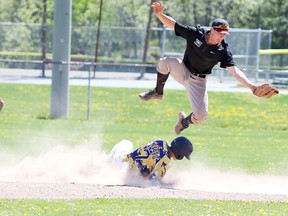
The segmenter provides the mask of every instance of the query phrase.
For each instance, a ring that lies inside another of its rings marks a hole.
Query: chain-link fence
[[[23,60],[45,60],[46,68],[52,67],[48,64],[52,57],[52,33],[53,26],[32,25],[17,23],[0,23],[0,67],[4,68],[41,69],[41,65],[26,63]],[[118,67],[120,71],[137,72],[143,72],[139,64],[142,62],[146,28],[112,27],[102,26],[100,36],[100,43],[98,57],[99,62],[113,63],[112,67],[107,65],[96,69],[98,70],[117,71]],[[234,29],[232,28],[228,37],[229,48],[232,52],[239,67],[247,72],[247,76],[255,76],[257,79],[261,71],[266,71],[270,69],[271,55],[259,56],[259,49],[270,49],[271,45],[272,31],[268,30],[255,29],[251,30],[247,29]],[[164,28],[152,28],[150,35],[147,63],[154,65],[161,57],[169,55],[181,57],[182,56],[186,45],[184,40],[179,37],[176,37],[174,32],[163,27]],[[97,27],[93,26],[73,26],[71,38],[71,61],[90,62],[94,60]],[[121,67],[121,63],[126,63],[138,64],[137,68]],[[77,68],[70,68],[77,70],[86,70],[85,65],[81,66],[78,65]],[[153,67],[146,67],[144,73],[154,71]],[[46,34],[45,41],[43,41],[43,28]],[[21,60],[21,62],[14,61],[12,62],[8,59]],[[119,67],[115,66],[119,63]],[[216,66],[215,70],[219,70]]]

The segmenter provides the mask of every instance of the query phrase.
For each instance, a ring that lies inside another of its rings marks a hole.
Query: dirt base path
[[[138,187],[114,185],[86,184],[64,183],[46,183],[0,182],[0,198],[20,198],[55,199],[71,199],[78,198],[82,199],[89,198],[162,198],[173,198],[196,199],[219,200],[263,201],[269,201],[288,202],[288,195],[255,194],[235,193],[209,192],[193,190],[186,190],[169,188],[153,187],[142,188]]]

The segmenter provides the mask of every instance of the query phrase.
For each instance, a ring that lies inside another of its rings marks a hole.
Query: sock
[[[163,90],[166,82],[169,76],[169,74],[162,74],[158,72],[157,73],[157,80],[156,87],[155,89],[158,94],[163,94]]]
[[[182,126],[185,128],[186,128],[190,125],[188,124],[193,124],[193,123],[191,119],[192,114],[193,112],[192,113],[181,121]]]

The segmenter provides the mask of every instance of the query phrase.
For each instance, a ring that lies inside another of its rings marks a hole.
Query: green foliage
[[[212,20],[217,17],[222,17],[228,20],[232,28],[252,28],[273,29],[272,48],[287,48],[288,44],[288,34],[287,30],[288,20],[287,16],[288,6],[287,0],[274,0],[270,1],[248,0],[235,1],[235,0],[224,1],[219,0],[211,1],[212,0],[198,1],[178,0],[176,1],[164,1],[165,8],[165,12],[177,20],[185,24],[192,25],[200,24],[203,26],[209,26]],[[103,6],[100,39],[99,56],[103,56],[121,61],[121,58],[126,58],[142,60],[145,36],[145,29],[147,25],[150,6],[150,1],[135,1],[120,0],[116,1],[103,1]],[[25,52],[32,51],[41,52],[41,26],[43,18],[43,1],[33,0],[1,0],[0,7],[1,11],[0,18],[0,22],[26,23],[26,26],[22,26],[16,25],[16,29],[11,30],[11,26],[1,26],[0,42],[0,51],[21,51]],[[95,48],[96,34],[99,15],[99,8],[100,0],[80,0],[78,1],[72,1],[72,40],[71,53],[76,54],[95,55]],[[149,61],[154,61],[160,59],[161,32],[153,31],[149,39],[150,46],[148,52],[148,57]],[[46,48],[48,52],[52,52],[52,44],[54,1],[47,1],[47,24],[48,24]],[[227,38],[232,41],[233,46],[229,46],[232,52],[236,55],[242,55],[247,53],[246,46],[247,34],[243,35],[246,42],[242,42],[244,38],[234,37]],[[177,40],[173,32],[167,34],[167,38],[165,46],[166,52],[176,52],[173,50],[184,50],[185,44]],[[272,63],[276,65],[285,66],[287,61],[287,56],[281,55],[280,59],[276,58],[272,58]],[[151,27],[163,27],[162,23],[153,15]],[[116,29],[115,27],[128,27],[136,29],[124,30]],[[261,49],[267,49],[267,44],[262,43]],[[270,39],[264,37],[262,33],[262,41],[267,41]],[[253,58],[249,58],[250,63],[255,65]],[[251,38],[251,41],[256,40],[257,34],[254,35],[255,39]],[[252,48],[249,52],[255,53]],[[170,35],[174,40],[169,40]],[[241,66],[242,62],[236,62]],[[152,49],[157,46],[158,50]],[[110,29],[106,28],[109,25]]]
[[[72,2],[72,21],[73,25],[78,26],[94,26],[98,24],[99,10],[99,8],[100,0],[78,0]],[[104,14],[106,12],[105,10]]]
[[[1,12],[0,17],[0,22],[10,22],[31,23],[29,24],[36,23],[41,23],[43,18],[43,0],[39,1],[40,0],[1,0],[0,5]],[[47,0],[47,20],[48,24],[51,24],[53,19],[53,15],[54,1],[51,1]]]
[[[222,17],[228,19],[232,27],[237,28],[253,28],[272,29],[274,33],[272,48],[282,48],[287,47],[287,29],[288,19],[287,12],[288,4],[287,0],[270,0],[272,1],[246,0],[237,1],[233,0],[225,1],[218,0],[210,1],[212,0],[198,1],[179,0],[175,1],[164,1],[165,7],[165,12],[177,20],[184,23],[193,25],[198,23],[202,25],[208,26],[215,17]],[[119,0],[117,1],[103,1],[103,9],[102,26],[146,27],[148,20],[148,15],[151,1],[135,1]],[[14,22],[37,23],[41,23],[42,19],[43,1],[35,0],[1,0],[0,9],[1,7],[0,22]],[[72,2],[73,15],[72,20],[73,25],[77,26],[98,25],[99,7],[100,0],[78,0]],[[53,21],[54,1],[47,0],[47,23],[52,25]],[[163,26],[154,16],[152,27],[158,27]]]

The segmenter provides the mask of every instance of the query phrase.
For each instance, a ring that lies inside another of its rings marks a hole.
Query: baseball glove
[[[277,94],[279,94],[279,90],[276,88],[272,86],[271,87],[268,83],[264,83],[266,84],[263,84],[257,87],[253,92],[253,94],[259,97],[268,98],[269,98]]]

